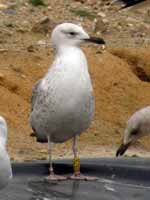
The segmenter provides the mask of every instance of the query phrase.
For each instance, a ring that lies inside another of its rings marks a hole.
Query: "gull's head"
[[[57,49],[60,47],[65,46],[79,46],[81,43],[86,42],[93,42],[99,44],[105,44],[104,40],[100,38],[90,37],[81,26],[75,24],[69,23],[64,23],[57,25],[52,32],[51,38],[52,46]]]
[[[5,146],[7,139],[7,124],[5,120],[1,115],[0,117],[0,144],[4,144]]]
[[[132,144],[140,138],[144,136],[145,135],[147,135],[141,131],[140,130],[137,126],[136,128],[131,127],[133,128],[127,127],[129,128],[126,128],[124,135],[123,141],[119,148],[118,149],[116,153],[116,156],[120,156],[124,154],[126,151],[131,145]]]

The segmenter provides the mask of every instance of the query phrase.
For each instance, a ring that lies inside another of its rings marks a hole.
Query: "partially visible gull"
[[[117,2],[122,2],[123,3],[123,7],[122,5],[121,9],[133,6],[142,2],[147,1],[145,0],[114,0],[110,3],[113,4]]]
[[[12,177],[12,172],[10,160],[9,156],[6,149],[7,135],[7,126],[6,122],[4,118],[0,116],[0,189],[1,189],[7,185],[9,181]]]
[[[150,106],[148,106],[144,108],[139,110],[132,115],[128,121],[127,124],[124,134],[123,142],[119,148],[116,153],[116,156],[123,155],[130,145],[140,138],[147,135],[150,135]]]
[[[48,142],[49,150],[50,171],[49,180],[61,180],[65,178],[54,174],[51,157],[52,155],[52,143],[62,143],[72,138],[73,138],[73,148],[74,158],[73,162],[74,168],[74,175],[70,178],[79,179],[87,179],[89,178],[80,174],[80,160],[78,156],[77,145],[77,136],[79,135],[88,128],[93,118],[94,114],[94,101],[92,84],[88,70],[88,66],[86,58],[83,52],[80,48],[80,44],[83,43],[91,42],[99,44],[105,44],[104,40],[100,38],[91,37],[86,33],[82,27],[71,23],[64,23],[56,26],[52,33],[51,37],[51,41],[52,45],[55,50],[55,58],[49,70],[41,80],[37,82],[33,89],[31,107],[30,122],[31,126],[34,131],[38,142]]]

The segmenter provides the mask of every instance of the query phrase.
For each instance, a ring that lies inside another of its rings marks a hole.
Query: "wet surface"
[[[126,178],[122,178],[113,172],[111,175],[107,176],[95,173],[100,178],[96,181],[75,181],[69,180],[57,182],[49,182],[45,179],[46,175],[44,171],[45,168],[40,167],[43,164],[39,165],[37,170],[43,171],[43,175],[37,172],[31,173],[34,166],[30,167],[26,166],[30,173],[23,172],[15,173],[14,177],[10,184],[4,189],[0,193],[0,199],[3,200],[81,200],[85,200],[83,199],[92,200],[135,200],[149,200],[150,192],[150,182],[148,181],[144,182],[141,178],[142,172],[141,174],[139,170],[139,176],[137,180]],[[93,175],[94,173],[90,171],[85,170],[87,174]],[[57,171],[59,166],[63,167],[62,164],[57,166]],[[105,167],[105,168],[107,172],[107,167]],[[123,169],[121,173],[124,173]]]
[[[5,200],[61,200],[77,200],[81,199],[81,200],[85,199],[89,200],[93,199],[98,200],[102,199],[103,200],[134,200],[134,199],[138,200],[145,199],[149,200],[150,192],[150,187],[145,187],[141,185],[125,184],[120,183],[115,181],[105,180],[100,180],[92,182],[82,181],[71,181],[51,182],[52,183],[46,182],[43,178],[29,177],[31,178],[23,177],[16,177],[13,181],[7,188],[2,191],[1,190],[0,199]]]

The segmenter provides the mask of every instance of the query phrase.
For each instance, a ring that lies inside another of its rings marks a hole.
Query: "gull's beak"
[[[122,143],[118,149],[116,153],[116,157],[121,156],[124,154],[131,144],[131,142],[130,142],[126,144],[124,144]]]
[[[105,39],[95,37],[91,37],[83,40],[87,42],[92,42],[92,43],[105,45],[106,44],[104,40]]]

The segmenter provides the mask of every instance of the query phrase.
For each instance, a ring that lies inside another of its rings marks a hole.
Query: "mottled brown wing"
[[[33,111],[33,109],[36,99],[38,95],[39,90],[39,86],[41,82],[41,80],[38,80],[34,86],[32,90],[31,103],[31,111]]]

